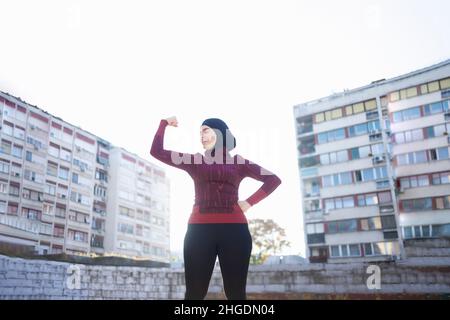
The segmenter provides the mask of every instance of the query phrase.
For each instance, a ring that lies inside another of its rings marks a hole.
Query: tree
[[[270,254],[275,255],[281,251],[286,247],[290,247],[290,242],[285,239],[286,235],[284,229],[282,228],[271,219],[264,220],[262,219],[251,219],[249,222],[249,227],[253,242],[253,248],[250,262],[253,264],[262,264]]]

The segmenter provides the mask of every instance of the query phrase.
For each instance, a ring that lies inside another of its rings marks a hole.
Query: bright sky
[[[283,182],[274,193],[247,212],[247,218],[271,218],[284,228],[293,246],[284,253],[304,253],[301,204],[293,112],[293,105],[341,91],[365,85],[375,80],[397,76],[450,58],[450,2],[445,0],[429,0],[363,1],[359,0],[323,1],[235,1],[192,0],[188,1],[47,1],[0,1],[2,43],[0,47],[0,90],[8,92],[61,118],[164,167],[171,179],[171,248],[180,252],[194,196],[193,182],[186,173],[160,163],[149,155],[149,148],[160,119],[175,115],[179,121],[179,128],[167,128],[166,148],[179,151],[202,152],[198,129],[205,118],[218,117],[225,120],[237,138],[237,148],[233,151],[278,174]],[[241,184],[240,197],[245,199],[262,184],[246,178]]]

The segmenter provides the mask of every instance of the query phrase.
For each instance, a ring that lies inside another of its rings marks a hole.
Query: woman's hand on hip
[[[178,127],[178,121],[176,117],[177,116],[173,116],[165,119],[168,123],[169,127],[170,126]]]
[[[247,201],[238,201],[238,204],[243,212],[245,213],[251,206]]]

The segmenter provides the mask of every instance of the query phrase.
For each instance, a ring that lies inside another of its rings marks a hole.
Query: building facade
[[[40,254],[57,253],[88,253],[93,252],[101,254],[114,251],[113,246],[107,248],[105,240],[109,220],[114,220],[117,213],[109,203],[115,196],[116,185],[111,185],[110,178],[118,169],[119,162],[115,162],[111,165],[111,153],[118,148],[103,139],[8,94],[0,92],[0,121],[1,125],[0,138],[1,142],[0,153],[0,243],[12,244],[32,248]],[[145,163],[145,166],[151,168],[150,175],[153,179],[166,181],[165,177],[161,177],[161,169],[140,158],[138,163]],[[143,249],[139,252],[132,252],[136,255],[150,256]],[[169,255],[164,251],[165,258],[168,262]],[[164,248],[168,248],[168,239],[164,244]],[[150,233],[148,241],[153,243]],[[136,194],[138,190],[129,190]],[[160,255],[158,261],[164,256]]]
[[[110,155],[111,167],[115,169],[110,171],[109,200],[107,206],[107,211],[113,213],[107,221],[106,228],[106,240],[105,247],[107,251],[117,252],[126,255],[150,257],[155,261],[168,262],[170,258],[170,245],[169,192],[170,186],[163,170],[150,164],[121,148],[112,148]]]
[[[366,86],[294,106],[295,125],[297,137],[298,155],[307,256],[311,262],[341,262],[355,260],[381,260],[398,258],[404,256],[403,239],[450,236],[450,170],[449,149],[450,115],[449,110],[450,88],[450,59],[441,63],[394,78],[376,81]]]

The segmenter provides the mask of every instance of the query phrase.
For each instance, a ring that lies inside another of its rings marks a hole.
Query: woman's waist
[[[192,208],[192,213],[195,214],[243,214],[242,210],[237,202],[233,202],[225,205],[217,204],[194,204]]]
[[[210,211],[211,212],[227,212],[234,211],[238,201],[238,197],[229,197],[231,198],[209,199],[196,199],[194,203],[194,207],[199,209],[199,211],[204,212]]]

